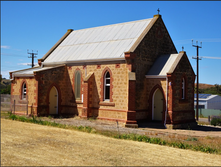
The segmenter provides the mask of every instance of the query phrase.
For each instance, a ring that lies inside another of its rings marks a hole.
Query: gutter
[[[123,57],[119,58],[115,58],[103,59],[88,59],[80,60],[70,61],[54,62],[42,62],[42,67],[45,66],[45,67],[48,66],[53,66],[63,64],[77,64],[82,63],[80,64],[85,63],[91,63],[104,62],[119,61],[125,60],[125,58]]]
[[[167,76],[165,75],[145,75],[146,78],[167,78]]]

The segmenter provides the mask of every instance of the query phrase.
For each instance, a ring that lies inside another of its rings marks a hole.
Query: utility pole
[[[193,45],[193,39],[192,42],[192,46],[195,47],[196,47],[197,51],[197,56],[196,57],[192,57],[192,58],[197,60],[197,90],[196,94],[197,96],[196,111],[196,119],[198,122],[198,116],[199,118],[198,112],[199,106],[198,108],[199,104],[199,60],[201,60],[201,58],[199,58],[199,48],[202,48],[202,42],[200,42],[200,46],[198,45],[198,41],[196,41],[196,45]]]
[[[38,54],[38,50],[37,53],[34,53],[32,49],[32,52],[30,53],[28,49],[27,52],[27,53],[31,55],[32,56],[27,57],[30,58],[32,58],[32,64],[27,64],[33,67],[32,68],[34,67],[34,58],[37,58],[37,56],[34,56]]]

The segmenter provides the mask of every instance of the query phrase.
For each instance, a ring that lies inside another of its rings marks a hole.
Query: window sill
[[[80,100],[76,100],[76,104],[82,104],[84,103]]]
[[[99,105],[102,106],[115,106],[115,104],[116,103],[107,101],[106,101],[99,102]]]
[[[17,101],[21,104],[27,104],[28,100],[24,99],[22,99]]]
[[[180,98],[179,103],[188,103],[188,99],[181,99]]]

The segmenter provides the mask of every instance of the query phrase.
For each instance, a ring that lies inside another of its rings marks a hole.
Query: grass
[[[42,121],[40,117],[39,118],[34,116],[33,115],[30,119],[24,116],[20,116],[9,113],[8,114],[4,114],[5,118],[7,119],[15,120],[23,122],[33,123],[47,126],[51,126],[65,129],[69,129],[76,130],[89,133],[94,133],[98,134],[119,139],[131,140],[140,142],[144,142],[154,144],[156,144],[168,146],[183,149],[187,149],[209,153],[221,154],[221,149],[213,148],[210,147],[205,145],[199,144],[201,145],[193,145],[178,141],[170,141],[162,140],[161,138],[157,138],[149,137],[145,135],[133,134],[118,134],[117,132],[107,131],[99,131],[91,127],[87,126],[77,126],[62,124],[50,121]],[[193,142],[198,140],[199,139],[192,137],[190,137],[185,140]]]

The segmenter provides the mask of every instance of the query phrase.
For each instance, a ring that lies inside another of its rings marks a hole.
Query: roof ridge
[[[85,30],[98,28],[112,26],[126,24],[130,23],[137,22],[145,21],[153,19],[154,18],[147,18],[149,19],[145,19],[132,21],[120,23],[118,23],[106,25],[93,27],[80,29],[73,31],[74,32],[81,31]]]

